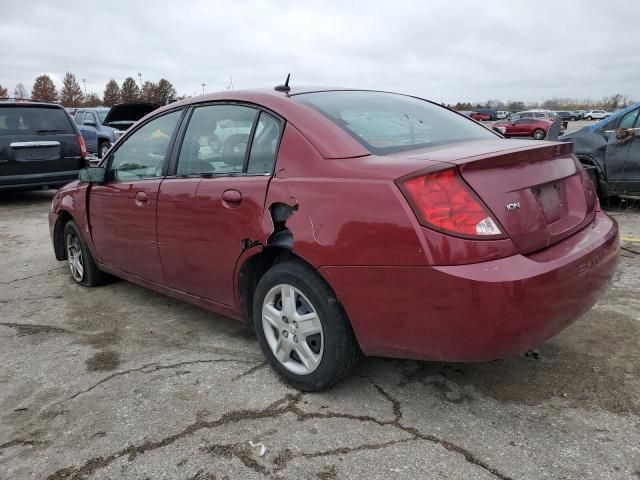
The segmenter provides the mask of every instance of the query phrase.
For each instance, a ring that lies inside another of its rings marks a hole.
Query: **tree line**
[[[624,108],[636,102],[625,95],[617,93],[613,95],[604,97],[600,100],[565,98],[553,98],[538,102],[509,101],[505,102],[500,100],[488,100],[483,103],[459,102],[448,107],[461,111],[471,111],[475,109],[490,109],[510,111],[515,112],[525,110],[531,108],[541,108],[556,111],[590,110],[597,109],[614,110],[620,108]]]
[[[145,81],[140,88],[132,77],[127,77],[120,86],[115,79],[110,79],[106,84],[101,98],[95,91],[85,95],[73,73],[67,72],[62,82],[62,87],[59,93],[53,80],[46,74],[41,75],[36,78],[30,94],[22,83],[17,84],[13,93],[14,99],[30,99],[36,101],[59,103],[66,107],[94,107],[103,105],[109,107],[121,102],[142,101],[164,105],[183,98],[177,96],[177,91],[169,80],[162,78],[157,82]],[[0,85],[0,98],[9,98],[8,89]]]

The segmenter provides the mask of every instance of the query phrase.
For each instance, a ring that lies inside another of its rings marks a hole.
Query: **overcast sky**
[[[102,94],[107,79],[114,78],[120,83],[128,76],[156,81],[163,77],[170,79],[180,94],[193,95],[202,91],[201,83],[206,83],[205,91],[221,91],[233,80],[234,89],[271,86],[281,83],[288,72],[292,74],[291,84],[344,86],[382,89],[414,94],[438,101],[483,101],[489,99],[538,101],[554,97],[593,98],[619,93],[640,100],[640,1],[627,1],[616,6],[607,2],[558,0],[516,1],[512,0],[380,1],[188,1],[98,1],[27,1],[1,0],[0,5],[0,83],[12,92],[19,81],[30,89],[36,75],[48,73],[60,88],[61,78],[67,70],[86,80],[87,91]]]

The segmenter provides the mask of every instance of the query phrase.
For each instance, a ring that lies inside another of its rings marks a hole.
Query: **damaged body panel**
[[[585,127],[578,131],[560,138],[561,141],[574,143],[574,152],[585,166],[589,169],[591,177],[598,189],[599,194],[604,197],[611,196],[627,196],[640,197],[640,120],[637,115],[640,110],[639,102],[593,125]]]

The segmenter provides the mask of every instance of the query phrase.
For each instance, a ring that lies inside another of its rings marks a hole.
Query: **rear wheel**
[[[80,231],[75,221],[71,220],[65,225],[64,232],[64,238],[66,254],[68,263],[72,277],[75,282],[88,287],[98,286],[104,283],[109,279],[109,275],[99,270],[88,248],[81,237]]]
[[[576,121],[576,117],[575,116],[571,116],[573,117],[570,117],[571,122],[572,121]]]
[[[100,143],[98,151],[99,157],[100,159],[105,158],[106,155],[108,151],[111,146],[109,142],[108,141],[104,141]]]
[[[533,137],[537,140],[541,140],[545,138],[545,134],[544,130],[540,129],[536,129],[533,133]]]
[[[588,120],[590,121],[594,119],[593,118],[592,116],[588,116],[587,119]]]
[[[310,267],[298,261],[287,261],[276,265],[266,272],[257,285],[253,304],[253,321],[262,351],[273,368],[293,386],[303,391],[315,391],[327,389],[351,374],[361,356],[359,348],[345,312],[327,283]]]

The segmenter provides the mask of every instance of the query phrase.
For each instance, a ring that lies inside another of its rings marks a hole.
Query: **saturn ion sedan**
[[[619,239],[616,223],[601,210],[592,184],[568,143],[508,139],[462,115],[421,98],[385,92],[331,89],[292,89],[283,85],[273,90],[233,91],[191,98],[164,107],[143,118],[112,146],[99,166],[82,170],[78,180],[63,187],[53,198],[49,220],[56,259],[67,261],[73,281],[92,288],[113,275],[252,325],[267,361],[296,388],[313,391],[328,388],[351,373],[363,355],[457,362],[487,361],[522,353],[541,344],[586,312],[601,297],[616,269]]]

